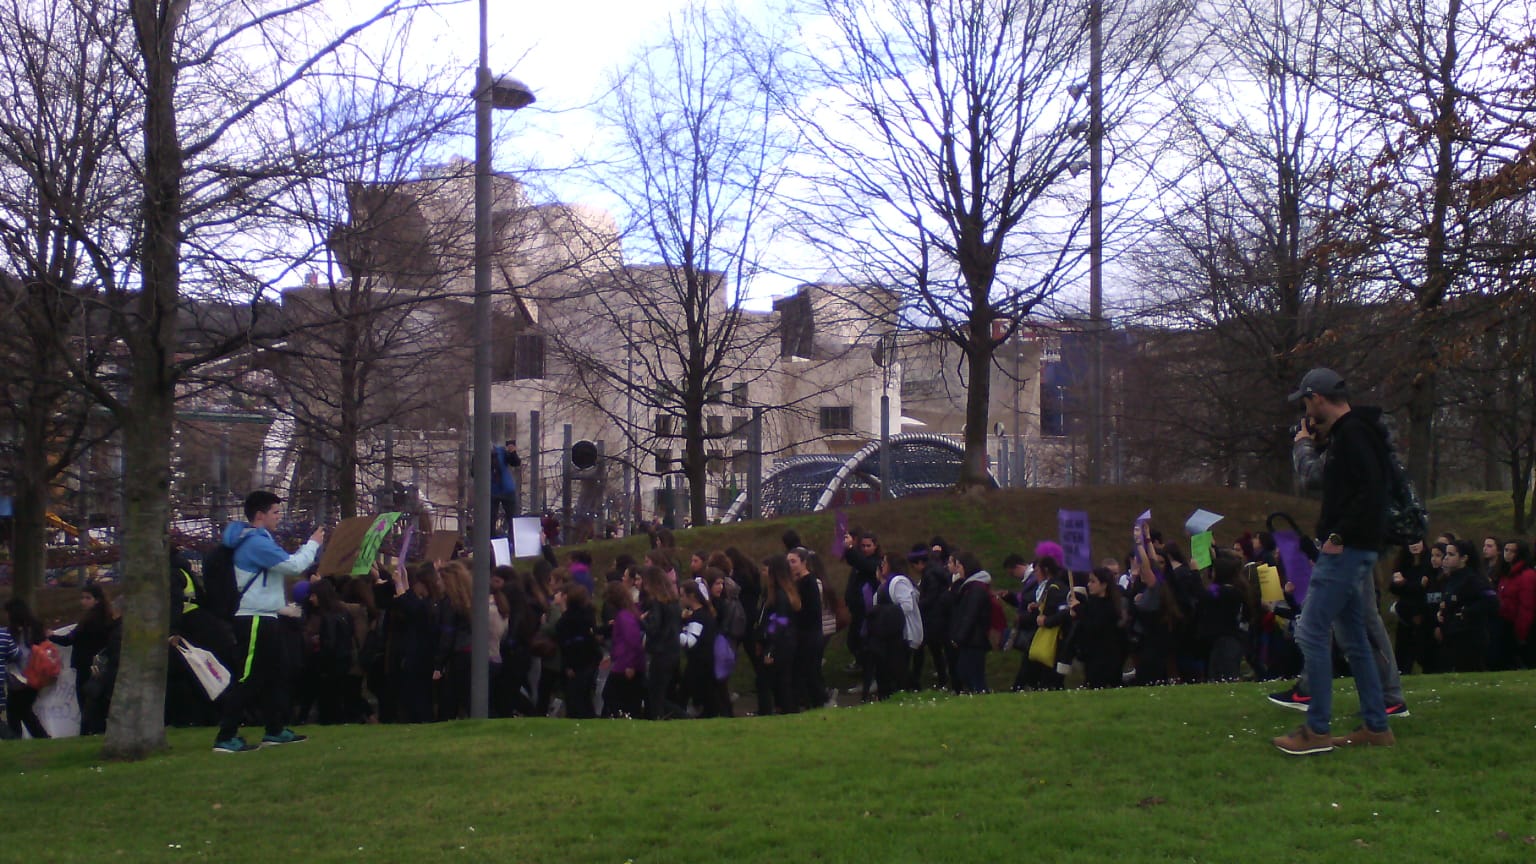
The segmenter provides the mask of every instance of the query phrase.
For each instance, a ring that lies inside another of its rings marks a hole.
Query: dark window
[[[514,336],[513,380],[542,379],[545,374],[545,336],[539,333],[519,333]]]
[[[748,398],[748,385],[745,381],[735,385],[731,390],[731,404],[738,407],[746,407],[749,403]]]
[[[1040,399],[1041,435],[1049,437],[1061,437],[1067,434],[1066,412],[1068,395],[1065,387],[1045,385],[1040,388]]]
[[[853,429],[852,414],[852,408],[848,406],[838,406],[834,407],[821,407],[820,412],[820,430],[825,431],[845,431]]]
[[[655,471],[661,474],[670,473],[673,469],[672,458],[672,454],[670,450],[659,450],[655,452]]]
[[[725,417],[718,415],[709,415],[706,417],[707,429],[707,433],[712,436],[722,436],[725,432]]]
[[[707,471],[711,473],[723,473],[725,465],[723,450],[709,450],[707,453]]]
[[[673,435],[672,428],[673,430],[672,416],[667,414],[657,414],[655,420],[655,432],[657,436],[664,437],[670,437]]]
[[[809,292],[803,290],[792,296],[774,302],[774,309],[779,315],[779,327],[781,343],[781,358],[790,358],[794,357],[809,358],[813,356],[814,330],[812,307]]]
[[[736,415],[731,418],[731,425],[730,427],[732,436],[744,443],[748,438],[750,419],[749,415]]]
[[[712,404],[721,402],[724,390],[724,385],[718,381],[714,381],[706,383],[705,394],[705,401]]]
[[[738,451],[732,456],[731,463],[733,472],[741,474],[745,474],[750,470],[751,456],[750,452]]]

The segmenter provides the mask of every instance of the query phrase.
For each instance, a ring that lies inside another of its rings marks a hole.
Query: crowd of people
[[[810,550],[793,531],[783,535],[784,552],[756,561],[735,548],[681,553],[664,530],[641,561],[622,556],[599,578],[586,551],[571,551],[559,562],[551,548],[528,569],[495,568],[487,598],[492,716],[680,718],[744,714],[731,685],[737,664],[747,664],[756,714],[796,713],[835,702],[822,673],[828,640],[844,633],[860,699],[874,699],[931,686],[968,694],[988,692],[987,655],[1014,650],[1018,663],[1011,690],[1040,690],[1295,677],[1301,672],[1301,653],[1295,643],[1296,587],[1287,577],[1284,602],[1261,601],[1256,567],[1285,568],[1270,533],[1247,534],[1200,571],[1179,544],[1139,525],[1128,540],[1130,553],[1086,573],[1068,573],[1061,546],[1049,540],[1000,562],[1009,587],[999,588],[976,555],[936,537],[890,553],[874,533],[853,529],[843,539],[838,560]],[[288,565],[298,576],[275,601],[260,665],[285,681],[291,700],[245,697],[231,728],[257,707],[280,715],[265,722],[275,737],[300,723],[429,722],[469,716],[473,596],[471,573],[463,560],[431,562],[397,570],[380,566],[364,577],[313,576],[313,552]],[[1396,638],[1382,655],[1396,660],[1384,679],[1389,714],[1406,712],[1396,674],[1536,667],[1536,571],[1529,542],[1488,537],[1477,543],[1447,533],[1402,547],[1383,583]],[[6,604],[9,626],[0,629],[0,673],[8,681],[7,720],[11,734],[46,735],[32,708],[38,692],[19,678],[29,648],[47,640],[70,646],[84,734],[103,731],[121,629],[108,596],[93,584],[81,592],[81,618],[70,634],[53,633],[17,598]],[[220,653],[234,672],[242,672],[242,649],[210,635],[195,581],[175,585],[175,631]],[[231,712],[210,702],[185,667],[172,658],[167,714],[173,724],[213,724]],[[1285,705],[1304,699],[1299,687],[1270,697]],[[831,567],[846,568],[841,590],[834,587]]]
[[[752,669],[734,681],[752,687],[751,714],[780,714],[820,708],[836,700],[823,677],[826,645],[840,633],[845,637],[860,700],[932,686],[962,693],[988,693],[987,654],[1016,650],[1013,691],[1295,677],[1302,667],[1292,628],[1300,605],[1288,580],[1285,602],[1262,602],[1255,568],[1264,563],[1284,572],[1270,533],[1247,534],[1199,571],[1178,543],[1139,527],[1129,539],[1130,554],[1086,573],[1068,573],[1059,544],[1042,541],[1029,557],[1010,555],[1001,563],[1010,587],[1000,589],[975,555],[936,537],[894,554],[871,531],[850,530],[837,561],[809,549],[790,531],[781,553],[756,561],[734,548],[680,552],[661,531],[642,560],[621,556],[599,577],[587,552],[572,551],[559,562],[551,549],[528,569],[495,568],[487,598],[491,716],[533,716],[667,718],[728,716],[745,713],[731,684],[738,663]],[[469,716],[473,581],[465,560],[449,560],[355,577],[316,577],[296,583],[283,625],[294,660],[292,722],[430,722]],[[1493,555],[1473,558],[1468,543],[1447,536],[1406,547],[1389,583],[1397,625],[1396,663],[1401,673],[1531,666],[1536,584],[1528,543],[1483,544]],[[1400,687],[1388,689],[1390,714],[1405,711]],[[841,589],[834,588],[830,567],[847,568]]]

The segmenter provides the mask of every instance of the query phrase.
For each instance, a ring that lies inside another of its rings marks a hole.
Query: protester
[[[956,685],[960,692],[977,693],[990,692],[985,675],[986,655],[991,647],[989,632],[991,624],[991,575],[981,567],[979,560],[972,553],[960,551],[951,554],[951,571],[961,576],[950,628],[949,638],[956,651]]]
[[[81,718],[80,735],[94,735],[104,733],[121,640],[121,623],[113,608],[110,598],[98,583],[91,583],[81,589],[80,600],[82,613],[73,631],[68,634],[52,633],[49,640],[60,646],[72,646],[70,666],[75,672],[75,691]],[[99,681],[94,677],[98,670],[101,674]]]
[[[1118,687],[1122,682],[1122,671],[1124,660],[1122,619],[1118,585],[1114,572],[1102,567],[1087,574],[1085,593],[1072,592],[1068,601],[1070,615],[1075,623],[1075,648],[1077,658],[1083,661],[1086,687],[1094,689]]]
[[[8,672],[5,682],[7,693],[7,723],[12,737],[19,737],[24,729],[33,739],[42,739],[50,737],[37,716],[34,709],[40,690],[25,677],[26,667],[31,652],[39,644],[47,640],[50,634],[25,601],[16,596],[7,601],[4,608],[9,623],[5,631],[5,642],[0,644],[6,658]]]
[[[638,718],[643,716],[645,691],[644,672],[645,651],[641,623],[631,591],[621,582],[609,582],[604,598],[605,614],[611,610],[612,618],[608,675],[603,692],[603,716]]]
[[[668,719],[676,715],[669,698],[672,683],[677,673],[681,652],[678,637],[682,628],[682,617],[678,594],[671,579],[659,567],[652,565],[642,570],[642,585],[641,620],[645,637],[646,665],[647,716],[652,720]]]
[[[757,685],[759,715],[796,713],[800,710],[793,678],[796,649],[795,617],[803,605],[786,556],[777,555],[768,559],[765,564],[764,599],[756,627],[755,648],[762,660]]]

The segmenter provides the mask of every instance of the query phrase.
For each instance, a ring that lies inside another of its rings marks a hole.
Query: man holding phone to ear
[[[1384,439],[1369,419],[1351,409],[1345,381],[1331,369],[1319,368],[1309,371],[1289,401],[1303,405],[1307,417],[1294,445],[1298,470],[1313,462],[1319,438],[1326,436],[1327,457],[1322,466],[1323,499],[1317,534],[1323,540],[1295,636],[1304,657],[1304,671],[1310,696],[1306,722],[1287,735],[1272,739],[1275,746],[1290,756],[1329,752],[1337,745],[1391,745],[1396,741],[1388,725],[1382,684],[1366,633],[1367,604],[1375,602],[1373,570],[1387,531],[1390,474],[1389,455]],[[1336,738],[1331,735],[1332,658],[1331,647],[1336,624],[1339,641],[1347,653],[1359,696],[1364,724],[1348,735]]]

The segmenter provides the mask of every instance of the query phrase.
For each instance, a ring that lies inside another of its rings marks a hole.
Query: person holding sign
[[[1366,632],[1366,606],[1374,601],[1373,570],[1387,530],[1390,474],[1389,450],[1371,419],[1351,408],[1345,381],[1334,371],[1319,367],[1308,372],[1289,401],[1303,405],[1306,416],[1295,438],[1293,455],[1298,467],[1312,460],[1325,435],[1327,455],[1322,468],[1323,499],[1317,533],[1323,540],[1295,638],[1303,653],[1309,697],[1306,722],[1288,734],[1272,739],[1274,746],[1291,756],[1329,752],[1337,745],[1392,746],[1396,739],[1388,725],[1382,683]],[[1363,726],[1337,739],[1330,734],[1332,707],[1332,642],[1336,621],[1338,638],[1347,653],[1359,696]]]

